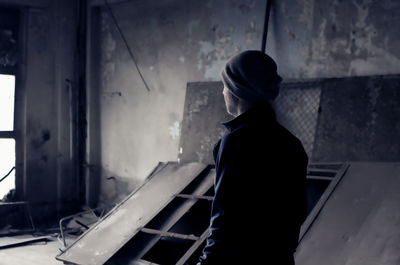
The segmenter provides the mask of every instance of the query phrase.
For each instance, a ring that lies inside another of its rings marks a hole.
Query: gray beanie
[[[273,59],[263,52],[254,50],[255,51],[245,51],[238,54],[229,59],[221,73],[223,83],[235,96],[251,103],[270,101],[274,100],[279,95],[279,85],[282,79],[277,73],[277,66]]]

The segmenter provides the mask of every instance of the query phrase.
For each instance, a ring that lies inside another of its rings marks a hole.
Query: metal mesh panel
[[[293,134],[301,140],[307,154],[311,159],[314,144],[320,100],[321,90],[321,84],[318,80],[311,82],[290,82],[281,84],[280,95],[276,100],[274,106],[276,112],[277,120]]]

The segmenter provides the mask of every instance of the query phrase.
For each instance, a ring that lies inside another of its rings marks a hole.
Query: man
[[[261,264],[294,265],[293,254],[297,245],[300,227],[305,217],[306,209],[306,174],[308,159],[300,141],[276,121],[271,103],[278,95],[281,78],[277,73],[277,66],[271,57],[259,51],[245,51],[231,58],[226,64],[222,72],[224,87],[223,91],[227,112],[236,118],[224,124],[230,132],[214,146],[214,154],[216,173],[214,186],[215,196],[213,200],[209,234],[205,248],[198,264],[202,265],[215,264]]]

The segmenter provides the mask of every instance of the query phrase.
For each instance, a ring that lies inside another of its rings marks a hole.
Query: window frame
[[[12,66],[4,66],[0,65],[0,74],[5,75],[13,75],[15,80],[14,87],[14,106],[13,129],[12,131],[0,131],[0,139],[13,139],[15,142],[15,181],[14,185],[15,191],[15,197],[11,198],[13,200],[19,200],[23,197],[23,193],[20,190],[23,185],[20,168],[23,167],[23,149],[21,145],[22,141],[21,140],[22,137],[21,130],[23,126],[21,126],[21,117],[23,116],[21,111],[23,106],[21,98],[21,80],[20,80],[23,55],[22,53],[23,49],[23,29],[23,24],[24,12],[22,8],[5,6],[0,6],[0,14],[11,13],[10,17],[15,17],[11,21],[3,22],[8,19],[0,20],[0,29],[9,29],[15,32],[15,36],[17,44],[18,56],[16,65]],[[7,169],[6,175],[9,171]],[[5,177],[1,175],[0,178]]]

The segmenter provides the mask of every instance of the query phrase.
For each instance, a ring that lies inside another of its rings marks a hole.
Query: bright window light
[[[0,179],[4,177],[15,165],[15,139],[0,139]],[[15,169],[11,174],[0,183],[0,201],[11,189],[15,189]]]
[[[15,76],[11,75],[6,75],[0,74],[0,131],[14,131],[14,111],[15,89]],[[15,140],[11,138],[0,138],[0,180],[15,166]],[[6,178],[0,182],[0,201],[11,189],[15,189],[15,170]]]
[[[15,76],[11,75],[4,75],[0,74],[0,131],[14,131],[14,108],[15,86]]]

